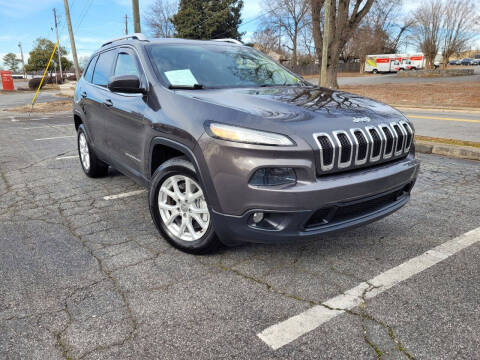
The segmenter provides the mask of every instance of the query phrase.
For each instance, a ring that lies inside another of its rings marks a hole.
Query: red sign
[[[14,90],[14,85],[11,71],[1,71],[0,74],[1,74],[1,78],[3,89],[3,90],[12,91]]]

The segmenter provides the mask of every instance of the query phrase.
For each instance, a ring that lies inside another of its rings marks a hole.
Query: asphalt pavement
[[[414,108],[406,108],[398,107],[412,122],[415,128],[416,134],[426,136],[441,138],[476,142],[480,142],[480,110],[441,110]]]
[[[70,114],[28,118],[18,115],[11,117],[0,114],[0,298],[0,358],[11,359],[218,359],[374,359],[380,356],[387,359],[476,359],[480,348],[480,187],[480,163],[419,154],[422,163],[421,172],[408,205],[392,215],[377,222],[312,241],[273,246],[249,245],[221,249],[218,253],[205,256],[187,255],[172,248],[157,232],[150,218],[146,192],[128,178],[112,170],[107,178],[89,179],[83,173],[76,155],[75,132]],[[279,348],[261,338],[265,331],[297,319],[306,319],[301,324],[275,336],[273,341],[287,340]],[[319,308],[330,316],[312,318]],[[336,310],[329,310],[327,304],[336,304]]]

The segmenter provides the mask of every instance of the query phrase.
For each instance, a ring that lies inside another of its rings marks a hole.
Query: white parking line
[[[421,272],[442,261],[473,244],[480,242],[480,228],[477,228],[434,248],[391,269],[384,272],[370,280],[362,283],[342,294],[328,300],[321,305],[315,306],[299,314],[268,328],[256,335],[274,350],[278,349],[291,342],[337,316],[359,305],[366,299],[371,299],[399,283]]]
[[[66,127],[71,126],[73,129],[73,125],[71,124],[67,124],[63,125],[57,125],[39,126],[34,127],[20,128],[24,130],[29,130],[45,128]]]
[[[147,190],[135,190],[137,191],[133,191],[119,194],[115,195],[106,196],[102,199],[107,200],[112,200],[117,199],[124,198],[137,195],[145,192]]]
[[[56,160],[74,159],[76,159],[80,157],[77,155],[73,155],[71,156],[61,156],[56,158]]]
[[[51,140],[58,139],[69,138],[73,138],[77,136],[75,135],[71,135],[73,136],[64,136],[54,137],[46,138],[34,139],[34,141],[40,141]]]

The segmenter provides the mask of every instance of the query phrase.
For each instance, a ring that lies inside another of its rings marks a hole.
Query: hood
[[[325,88],[313,87],[286,87],[221,89],[209,89],[194,91],[181,91],[182,95],[193,98],[202,102],[243,113],[246,116],[229,116],[230,119],[245,119],[240,123],[226,119],[212,119],[236,124],[241,126],[254,127],[264,130],[274,129],[279,132],[290,134],[294,133],[305,138],[311,138],[313,133],[338,130],[347,130],[351,128],[388,123],[395,121],[406,120],[401,112],[383,103],[357,95]]]

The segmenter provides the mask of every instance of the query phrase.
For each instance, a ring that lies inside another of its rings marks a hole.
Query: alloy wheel
[[[158,204],[160,215],[164,224],[169,231],[171,233],[183,241],[194,241],[199,239],[205,234],[209,227],[210,223],[210,216],[204,194],[198,183],[193,179],[187,176],[181,175],[173,175],[165,179],[159,191],[158,200]]]
[[[88,171],[90,167],[90,157],[88,145],[85,134],[82,132],[79,136],[79,149],[81,161],[83,166],[86,171]]]

